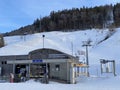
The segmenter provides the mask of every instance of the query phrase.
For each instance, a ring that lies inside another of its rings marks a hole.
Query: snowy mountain
[[[44,40],[44,46],[45,48],[49,48],[56,49],[69,54],[76,56],[76,55],[80,57],[80,61],[84,61],[85,57],[85,55],[81,55],[81,51],[85,52],[85,47],[82,47],[84,41],[91,41],[91,45],[93,45],[89,47],[89,53],[90,71],[91,77],[87,78],[79,78],[78,80],[78,84],[75,85],[67,86],[63,84],[56,84],[56,87],[50,88],[53,90],[57,90],[55,89],[62,90],[58,88],[60,87],[64,90],[69,90],[67,89],[74,90],[72,89],[79,90],[77,89],[90,90],[96,90],[99,85],[101,86],[100,90],[118,90],[119,85],[116,83],[120,83],[119,78],[120,70],[119,72],[120,65],[119,67],[120,61],[119,63],[120,56],[119,58],[120,48],[120,28],[117,28],[115,32],[112,32],[107,29],[103,30],[94,29],[90,30],[81,31],[69,32],[56,32],[58,31],[51,32],[47,32],[34,34],[23,36],[18,36],[4,37],[6,46],[0,48],[0,56],[11,55],[26,55],[31,51],[38,49],[43,48],[43,39],[42,35],[45,35]],[[115,60],[116,62],[116,72],[117,76],[116,78],[112,77],[110,79],[109,75],[106,76],[102,78],[102,77],[100,74],[100,59]],[[25,87],[30,89],[31,90],[36,89],[36,90],[45,88],[47,90],[51,89],[48,87],[52,85],[55,83],[52,83],[48,86],[47,87],[44,85],[39,86],[38,82],[37,84],[36,82],[32,89],[24,85],[27,85],[24,83],[19,85],[21,86],[25,86]],[[105,88],[101,87],[104,85],[108,85],[106,83],[110,84],[110,88],[109,86],[104,86]],[[6,90],[8,89],[4,88],[1,84],[2,89]],[[14,88],[13,90],[16,90],[17,87],[12,87]],[[89,87],[84,87],[87,85]],[[111,83],[114,82],[114,84]],[[10,86],[10,84],[7,85]],[[17,84],[12,84],[15,85]],[[12,88],[10,89],[11,90],[12,90]]]

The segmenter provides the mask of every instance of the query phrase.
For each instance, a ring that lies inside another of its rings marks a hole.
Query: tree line
[[[42,32],[57,31],[71,31],[82,30],[96,28],[100,28],[98,29],[104,28],[115,27],[119,27],[120,25],[120,3],[115,4],[117,5],[112,5],[98,6],[89,8],[85,7],[79,8],[65,9],[60,11],[60,10],[56,12],[57,11],[52,11],[49,16],[46,16],[42,18],[41,17],[36,19],[33,23],[32,25],[27,25],[29,26],[22,27],[17,30],[11,31],[13,32],[5,33],[4,36],[11,35],[29,34]]]

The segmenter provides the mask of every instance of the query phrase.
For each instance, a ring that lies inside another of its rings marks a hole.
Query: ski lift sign
[[[39,63],[43,62],[43,60],[32,60],[33,63]]]

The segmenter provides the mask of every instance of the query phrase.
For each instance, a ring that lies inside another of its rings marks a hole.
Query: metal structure
[[[77,76],[88,76],[88,65],[87,65],[83,63],[78,63],[80,64],[76,64],[77,70]]]
[[[116,75],[115,62],[115,60],[110,60],[100,59],[101,69],[101,74],[106,73],[113,73],[115,77]]]
[[[86,64],[87,64],[87,66],[89,66],[88,47],[90,47],[92,45],[90,44],[91,42],[89,39],[88,41],[83,41],[83,45],[81,46],[86,47]],[[89,69],[88,69],[88,76],[89,76]],[[89,68],[89,67],[88,68]]]

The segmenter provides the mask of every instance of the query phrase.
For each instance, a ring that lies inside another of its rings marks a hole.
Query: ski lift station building
[[[7,77],[9,78],[10,73],[13,73],[15,75],[15,79],[21,72],[26,70],[26,77],[29,78],[40,78],[45,77],[46,73],[48,78],[49,76],[49,80],[52,80],[63,81],[67,83],[75,83],[75,79],[74,81],[75,76],[74,67],[79,64],[79,60],[78,58],[68,54],[62,52],[57,50],[45,48],[43,48],[41,49],[34,50],[28,53],[28,55],[8,55],[0,56],[0,76],[3,77]]]

